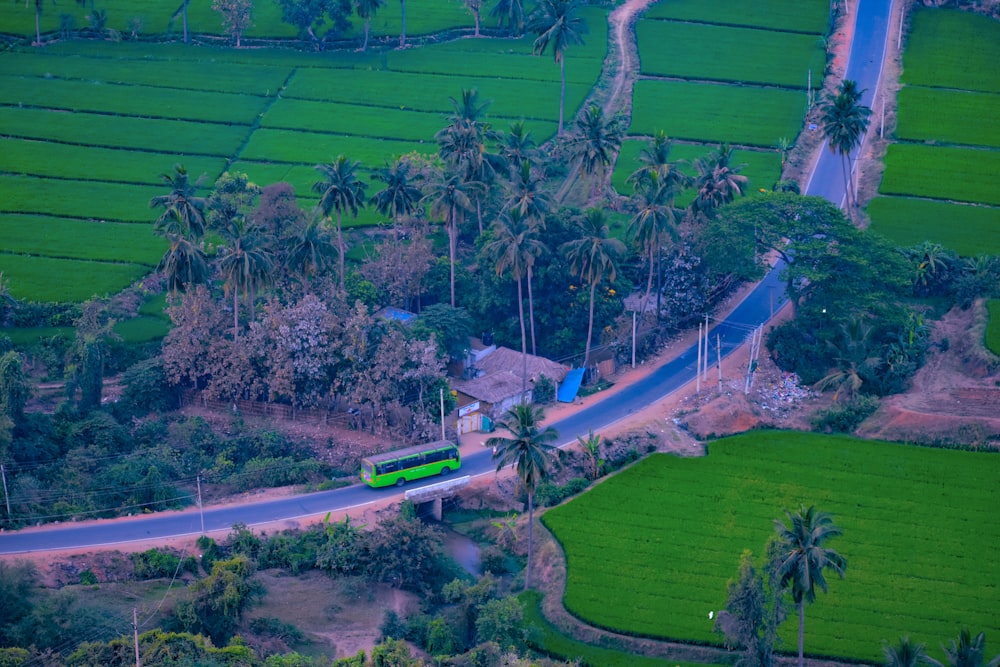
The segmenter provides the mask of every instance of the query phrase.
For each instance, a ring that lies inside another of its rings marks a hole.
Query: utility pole
[[[631,366],[634,370],[636,363],[636,315],[637,315],[636,311],[633,311],[632,334],[632,347]]]
[[[5,473],[5,469],[3,464],[0,464],[0,477],[2,477],[3,486],[6,506],[8,519],[11,517],[11,512],[8,492]]]
[[[722,380],[721,357],[721,335],[717,332],[717,355],[718,377],[718,387],[720,394],[722,390]]]
[[[140,657],[138,635],[137,612],[135,606],[133,609],[133,619],[134,641],[135,653],[136,667],[141,667],[141,662]]]
[[[698,338],[697,347],[696,383],[696,393],[700,393],[701,375],[701,367],[702,361],[701,357],[702,351],[702,325],[700,321],[699,322]]]
[[[204,536],[205,532],[204,517],[203,511],[202,494],[200,484],[200,475],[196,478],[198,497],[198,505],[200,517],[201,528],[201,532]]]
[[[440,407],[441,429],[441,439],[444,440],[446,439],[445,425],[445,421],[444,400],[443,388],[440,388]]]
[[[705,326],[704,330],[705,334],[704,348],[703,367],[704,379],[707,384],[708,378],[709,356],[709,317],[706,312],[705,319]]]

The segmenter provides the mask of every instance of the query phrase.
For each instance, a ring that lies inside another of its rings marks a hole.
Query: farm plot
[[[733,144],[766,147],[772,147],[780,137],[794,138],[798,135],[806,105],[805,93],[781,89],[697,83],[684,81],[638,80],[633,90],[633,115],[629,135],[651,136],[661,130],[678,139],[708,143],[728,142]]]
[[[141,264],[149,268],[155,267],[163,254],[166,244],[164,240],[154,235],[152,225],[129,223],[109,223],[45,216],[0,214],[0,236],[3,240],[3,249],[5,253],[85,260]]]
[[[104,59],[99,66],[92,59],[70,58],[45,52],[39,54],[16,52],[0,57],[0,74],[4,75],[96,83],[141,85],[150,87],[265,96],[279,88],[289,73],[287,66],[266,66],[214,61],[170,61],[164,60],[116,58],[112,60]]]
[[[329,133],[348,134],[370,137],[387,137],[395,139],[412,141],[429,140],[448,123],[442,112],[416,112],[381,106],[371,106],[289,99],[276,104],[264,117],[260,127],[267,129],[289,129]]]
[[[748,177],[747,190],[770,188],[780,177],[781,166],[779,154],[775,151],[761,151],[740,149],[734,151],[733,161],[735,165],[745,165],[740,173]],[[625,181],[639,166],[638,157],[643,149],[648,146],[648,140],[627,140],[622,144],[613,178],[613,183],[617,191],[623,194],[631,194],[632,186]],[[679,170],[690,176],[697,176],[695,160],[706,156],[718,147],[718,145],[675,143],[671,151],[671,159],[681,162]],[[679,205],[693,197],[692,192],[687,192],[677,199]]]
[[[128,263],[101,262],[86,260],[63,259],[37,256],[25,256],[0,253],[0,269],[9,283],[11,293],[15,298],[46,302],[82,302],[96,295],[102,296],[115,293],[150,272],[150,266]]]
[[[902,80],[903,84],[995,93],[1000,93],[1000,70],[995,66],[1000,60],[1000,23],[983,16],[952,9],[936,9],[918,8],[912,16],[909,36],[905,47]]]
[[[120,115],[249,125],[262,111],[268,100],[262,96],[190,91],[180,94],[175,90],[138,86],[10,76],[0,76],[0,88],[3,92],[3,98],[8,104],[74,111],[100,112]]]
[[[807,610],[806,650],[811,654],[867,661],[880,660],[882,642],[903,635],[935,647],[953,636],[956,626],[985,630],[989,637],[1000,632],[1000,564],[989,555],[1000,540],[1000,525],[992,512],[1000,495],[994,482],[1000,471],[1000,457],[985,453],[951,451],[798,433],[760,432],[712,442],[709,456],[695,460],[656,455],[542,516],[567,551],[568,575],[565,603],[574,614],[591,623],[627,633],[718,644],[706,612],[723,607],[727,580],[735,574],[741,550],[750,549],[759,557],[783,509],[813,504],[833,514],[844,535],[829,544],[848,559],[847,579],[832,578],[829,591]],[[780,628],[786,648],[796,646],[794,618]]]
[[[1000,151],[966,148],[942,147],[908,144],[893,144],[888,146],[885,161],[886,168],[879,190],[880,194],[907,195],[954,201],[1000,205],[1000,192],[992,180],[983,180],[983,174],[1000,174]]]
[[[206,174],[217,175],[224,169],[225,161],[221,158],[196,157],[182,154],[168,155],[156,153],[13,139],[0,139],[0,173],[31,175],[69,179],[104,181],[139,184],[157,184],[161,182],[160,173],[169,172],[172,164],[182,162],[192,175]]]
[[[1000,148],[1000,94],[984,93],[913,86],[906,86],[897,95],[898,115],[895,135],[898,140],[924,141],[937,144],[959,144]]]
[[[232,155],[244,141],[249,130],[247,126],[214,124],[210,126],[194,121],[157,120],[134,117],[0,106],[0,134],[10,137],[43,140],[75,145],[132,149],[143,149],[154,152],[225,156]]]
[[[766,0],[762,2],[747,3],[742,0],[714,0],[709,6],[701,0],[673,0],[654,4],[644,16],[648,18],[681,20],[694,22],[755,27],[819,35],[826,32],[829,24],[829,7],[828,3],[804,2],[797,0]]]
[[[352,135],[338,135],[286,130],[260,130],[255,132],[242,154],[244,160],[267,162],[282,162],[312,165],[327,162],[342,154],[365,165],[381,165],[387,159],[391,160],[400,155],[414,151],[436,153],[437,145],[430,141],[425,145],[418,142],[378,138],[369,138]]]
[[[0,175],[0,213],[21,213],[40,214],[72,218],[119,222],[151,222],[155,217],[155,213],[149,209],[148,203],[151,198],[164,193],[162,188],[132,185],[120,183],[77,181],[65,181],[27,176]]]
[[[870,202],[867,211],[872,221],[870,228],[901,246],[908,247],[927,241],[939,243],[963,256],[974,256],[985,253],[1000,254],[1000,208],[966,205],[923,199],[903,197],[877,197]]]
[[[666,76],[688,79],[736,82],[806,89],[809,69],[819,79],[825,64],[825,50],[817,35],[673,21],[643,20],[637,23],[637,37],[640,43],[657,47],[642,49],[641,75]]]
[[[991,299],[987,304],[988,322],[985,335],[985,344],[988,349],[996,355],[1000,356],[1000,299]]]

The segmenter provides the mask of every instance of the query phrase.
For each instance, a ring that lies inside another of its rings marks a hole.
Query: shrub
[[[539,486],[535,493],[535,501],[538,506],[543,507],[547,507],[557,505],[564,500],[581,492],[589,486],[590,482],[587,478],[581,477],[569,480],[566,484],[561,486],[549,483],[544,483]]]
[[[129,557],[132,562],[134,579],[142,581],[152,579],[173,577],[180,569],[181,559],[177,555],[155,548],[143,552],[133,553]]]
[[[869,416],[875,412],[879,405],[879,400],[876,396],[864,395],[859,395],[849,402],[841,405],[836,404],[824,410],[819,411],[812,419],[813,430],[821,432],[830,433],[849,433],[853,431]]]

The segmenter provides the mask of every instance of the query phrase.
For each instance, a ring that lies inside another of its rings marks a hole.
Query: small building
[[[467,372],[470,378],[451,382],[456,393],[460,411],[477,412],[495,419],[519,402],[532,402],[534,383],[544,375],[556,385],[562,382],[569,369],[562,365],[542,357],[527,354],[525,359],[520,352],[500,346],[494,351],[479,358]],[[527,382],[522,384],[522,370],[526,366]]]

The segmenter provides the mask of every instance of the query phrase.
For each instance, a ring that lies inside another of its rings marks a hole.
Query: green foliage
[[[991,299],[987,304],[988,321],[985,336],[985,344],[987,348],[996,355],[1000,356],[1000,299]]]
[[[1000,254],[1000,207],[974,206],[916,198],[879,196],[870,202],[867,211],[872,220],[871,229],[901,246],[908,247],[927,241],[939,243],[963,256],[973,256],[983,253]]]
[[[123,390],[119,405],[133,414],[142,415],[152,412],[164,412],[176,408],[178,404],[178,395],[168,383],[164,372],[162,358],[155,357],[140,362],[128,368],[122,376]]]
[[[180,569],[181,559],[178,555],[159,549],[155,548],[142,552],[134,552],[129,554],[133,569],[133,576],[139,581],[151,579],[174,577]]]
[[[542,405],[548,405],[555,401],[556,393],[556,384],[547,376],[544,374],[537,378],[532,389],[532,398],[535,403]]]
[[[5,602],[0,607],[0,645],[6,646],[17,645],[19,637],[18,625],[30,617],[33,610],[37,575],[34,565],[28,561],[11,561],[1,560],[0,565],[0,598]]]
[[[535,493],[535,500],[538,506],[543,507],[549,507],[557,505],[566,499],[574,496],[585,490],[590,484],[590,480],[583,477],[570,479],[565,485],[559,485],[548,482],[544,482],[539,485]]]
[[[794,506],[806,498],[828,509],[851,540],[842,547],[851,564],[851,576],[837,583],[809,614],[809,653],[877,661],[881,638],[895,634],[901,626],[932,643],[942,642],[957,624],[967,623],[1000,633],[990,590],[1000,584],[1000,569],[982,551],[1000,538],[992,514],[992,480],[998,473],[999,459],[989,454],[932,449],[838,437],[776,432],[756,432],[711,443],[709,457],[685,460],[656,454],[566,504],[548,511],[542,519],[565,548],[569,564],[565,604],[572,613],[591,623],[633,634],[716,643],[705,611],[722,608],[733,557],[748,545],[765,543],[770,533],[769,519],[781,506]],[[795,624],[785,624],[780,635],[794,646]],[[877,502],[870,499],[873,487],[878,489]],[[893,540],[880,539],[891,531]]]
[[[851,433],[880,406],[878,398],[868,395],[860,395],[855,397],[849,402],[841,404],[835,404],[830,407],[820,411],[812,418],[812,425],[814,430],[825,433]]]
[[[477,642],[481,643],[489,641],[497,643],[501,649],[519,652],[525,646],[525,636],[523,620],[523,606],[516,596],[506,596],[505,597],[486,601],[479,610],[475,625]]]
[[[244,556],[238,555],[230,559],[215,561],[208,576],[189,586],[189,599],[177,605],[175,612],[179,624],[190,631],[207,634],[217,646],[225,645],[234,634],[244,612],[263,591],[259,584],[253,580],[254,568],[253,562]]]

